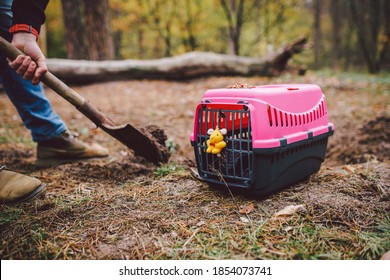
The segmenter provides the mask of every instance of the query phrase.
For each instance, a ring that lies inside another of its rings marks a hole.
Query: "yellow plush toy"
[[[217,154],[219,157],[221,151],[225,146],[226,148],[226,143],[224,140],[224,136],[222,135],[226,135],[227,131],[225,128],[221,129],[220,130],[217,126],[216,129],[209,129],[207,132],[208,135],[210,135],[209,140],[207,140],[207,153]]]

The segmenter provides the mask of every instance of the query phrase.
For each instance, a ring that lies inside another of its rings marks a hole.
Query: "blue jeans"
[[[31,132],[33,140],[37,142],[48,140],[54,138],[67,129],[66,125],[63,121],[53,110],[49,101],[45,95],[41,84],[33,85],[31,81],[25,80],[12,69],[8,65],[6,58],[3,54],[0,54],[0,78],[6,93],[16,108],[24,124]],[[12,0],[0,0],[0,32],[3,37],[9,40],[11,39],[11,35],[7,31],[12,24],[12,14],[11,10]]]

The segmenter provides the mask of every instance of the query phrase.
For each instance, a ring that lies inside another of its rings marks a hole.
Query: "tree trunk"
[[[384,40],[382,48],[380,51],[379,59],[381,62],[383,66],[389,66],[390,64],[390,54],[389,56],[390,50],[390,16],[389,18],[390,12],[390,1],[384,1],[384,7],[383,11],[384,17],[383,21],[384,25],[384,37],[383,35]]]
[[[321,39],[322,35],[321,26],[321,0],[314,0],[313,4],[314,6],[314,57],[314,68],[316,69],[320,68],[320,55],[322,50],[321,49]]]
[[[137,23],[137,50],[138,56],[140,59],[144,58],[145,54],[146,54],[145,47],[145,27],[147,26],[147,22],[145,10],[142,0],[137,0],[137,3],[139,7],[141,7],[139,14],[139,17]]]
[[[339,67],[339,62],[341,58],[341,46],[342,38],[341,34],[342,26],[342,17],[341,0],[332,0],[329,7],[332,25],[332,60],[333,68],[338,69]]]
[[[230,45],[229,52],[236,55],[240,55],[240,43],[241,31],[244,20],[244,0],[239,0],[238,9],[236,6],[235,0],[231,0],[230,5],[227,2],[227,0],[220,0],[222,6],[228,23],[229,36],[230,40],[229,39]]]
[[[272,69],[275,73],[276,74],[285,70],[288,62],[293,56],[295,54],[301,53],[307,46],[307,38],[302,38],[297,40],[291,44],[286,46],[283,50],[278,53],[271,59],[271,63]]]
[[[84,0],[85,18],[85,22],[86,30],[85,34],[88,44],[89,60],[106,60],[113,59],[114,55],[113,42],[110,30],[109,21],[109,17],[108,13],[109,9],[108,0],[100,0],[96,1],[90,0]]]
[[[143,4],[146,11],[146,16],[150,21],[151,25],[159,37],[155,42],[154,51],[155,56],[172,56],[172,38],[173,40],[172,31],[173,21],[176,16],[177,1],[170,1],[166,2],[162,1],[158,1],[144,1]],[[161,40],[164,45],[164,49],[161,55]]]
[[[349,1],[350,6],[351,16],[356,28],[358,40],[359,45],[363,54],[363,58],[367,65],[369,73],[378,73],[380,70],[380,64],[378,52],[378,37],[380,25],[380,21],[379,20],[381,12],[381,1],[369,1],[366,0],[362,1]]]
[[[185,17],[186,15],[185,22],[185,28],[186,36],[183,40],[187,50],[191,51],[195,51],[197,44],[196,36],[194,30],[194,26],[195,22],[197,19],[195,14],[197,13],[193,11],[193,10],[192,3],[195,1],[185,0]],[[200,4],[197,0],[193,5],[200,5]]]
[[[87,45],[84,39],[84,25],[82,21],[83,18],[82,13],[82,7],[79,0],[61,0],[63,13],[63,18],[65,29],[65,33],[67,53],[67,58],[72,59],[88,59]]]
[[[96,61],[53,59],[47,59],[48,66],[50,71],[61,79],[71,83],[78,84],[117,80],[132,79],[172,79],[181,80],[213,75],[262,76],[272,76],[277,75],[282,71],[286,69],[288,62],[293,55],[304,50],[307,39],[300,39],[281,50],[272,57],[266,58],[259,58],[220,54],[204,52],[191,52],[180,56],[149,60]]]
[[[262,0],[255,0],[253,8],[255,9],[256,18],[255,22],[256,22],[256,38],[253,43],[257,45],[260,41],[262,34],[261,29],[262,31],[262,17],[261,13],[262,7]]]

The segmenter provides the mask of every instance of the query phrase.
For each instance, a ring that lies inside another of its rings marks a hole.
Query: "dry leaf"
[[[241,216],[240,218],[243,223],[249,223],[249,219],[245,217]]]
[[[289,232],[289,231],[293,230],[293,227],[289,226],[285,228],[284,229],[285,232]]]
[[[249,204],[240,207],[239,213],[244,214],[248,214],[254,211],[255,207],[254,207],[253,203],[249,203]]]
[[[354,173],[355,172],[355,168],[349,165],[344,165],[342,168],[342,169],[347,171],[351,173]]]
[[[205,221],[202,220],[200,221],[195,225],[198,227],[200,227],[205,224]]]
[[[178,233],[176,231],[172,231],[170,234],[171,237],[175,239],[178,237]]]
[[[123,157],[129,156],[129,152],[126,150],[122,150],[119,152],[121,156],[125,156]]]
[[[256,87],[247,83],[238,83],[234,84],[226,87],[229,88],[237,88],[235,89],[240,88],[254,88]]]
[[[239,245],[237,244],[238,243],[233,240],[230,240],[230,242],[233,247],[233,248],[238,249],[239,247]]]
[[[301,204],[302,205],[292,205],[286,206],[283,210],[279,211],[273,215],[273,219],[274,218],[282,216],[290,216],[296,213],[301,212],[305,212],[306,210],[305,206]]]

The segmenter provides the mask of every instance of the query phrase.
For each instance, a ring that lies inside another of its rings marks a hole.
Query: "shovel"
[[[73,105],[78,110],[107,133],[122,143],[129,148],[133,150],[135,154],[144,158],[148,161],[154,163],[167,162],[169,156],[164,144],[153,138],[153,131],[149,137],[133,126],[129,124],[117,125],[97,109],[88,101],[48,71],[41,79],[42,82]],[[9,59],[14,60],[19,55],[24,54],[1,36],[0,37],[0,49]]]

